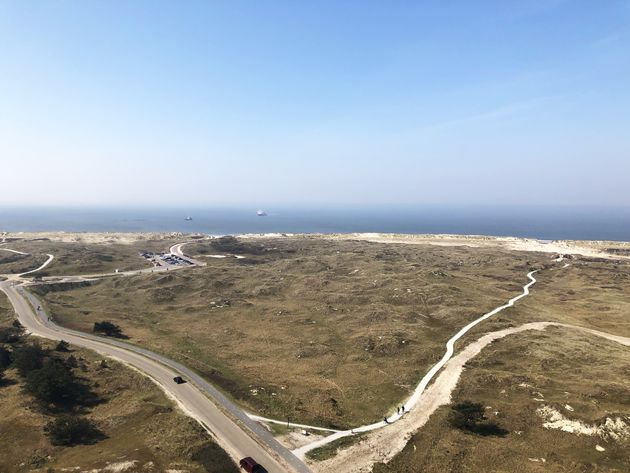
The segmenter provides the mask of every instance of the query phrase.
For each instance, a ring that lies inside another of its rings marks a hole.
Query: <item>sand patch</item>
[[[579,420],[572,420],[551,406],[543,406],[537,409],[537,414],[545,420],[543,427],[547,429],[556,429],[561,431],[578,435],[597,436],[605,440],[621,441],[630,438],[630,418],[625,416],[613,417],[606,417],[602,422],[594,424],[588,424]]]
[[[104,468],[103,471],[115,473],[119,473],[127,471],[133,468],[139,462],[136,460],[130,460],[132,461],[127,461],[112,463]]]

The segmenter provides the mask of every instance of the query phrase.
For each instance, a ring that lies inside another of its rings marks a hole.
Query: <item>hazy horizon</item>
[[[320,206],[273,205],[261,207],[268,213],[265,217],[258,216],[254,205],[191,207],[87,207],[0,207],[0,232],[46,232],[51,231],[74,232],[176,232],[218,235],[256,233],[355,233],[454,234],[508,236],[553,240],[607,240],[630,241],[630,211],[612,207],[558,207],[550,206],[524,207],[520,206],[376,205],[347,206],[343,205]]]
[[[624,208],[630,206],[630,113],[630,1],[599,2],[562,0],[454,2],[318,2],[314,5],[284,1],[259,2],[27,2],[11,0],[0,3],[0,206],[168,206],[172,207],[244,205],[347,206],[359,205],[576,206]]]

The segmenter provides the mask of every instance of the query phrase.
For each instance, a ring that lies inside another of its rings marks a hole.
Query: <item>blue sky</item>
[[[185,2],[135,1],[0,1],[0,202],[7,204],[156,205],[219,205],[237,202],[299,204],[365,204],[384,203],[494,205],[630,205],[630,1],[549,0],[511,1],[340,1],[326,2],[264,1]]]

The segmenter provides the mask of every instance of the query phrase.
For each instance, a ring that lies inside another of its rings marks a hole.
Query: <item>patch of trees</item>
[[[49,271],[41,270],[35,273],[34,273],[30,276],[33,281],[43,281],[41,280],[45,277],[49,277],[50,275]]]
[[[64,340],[60,340],[62,341],[59,341],[55,349],[56,351],[61,352],[68,352],[69,350],[69,343]]]
[[[15,320],[11,327],[4,328],[0,329],[0,343],[4,343],[13,344],[19,342],[24,333],[24,329],[19,321]]]
[[[68,342],[60,341],[54,350],[45,350],[37,343],[25,343],[20,339],[20,343],[15,345],[11,351],[0,345],[0,384],[2,384],[4,370],[9,367],[15,368],[24,381],[24,391],[37,400],[40,407],[51,415],[59,414],[43,428],[53,445],[70,446],[80,444],[91,444],[106,437],[92,421],[77,414],[84,408],[92,406],[100,401],[89,385],[75,375],[73,369],[78,367],[78,362],[72,354],[65,360],[57,353],[70,351]]]
[[[25,390],[32,395],[44,405],[52,405],[58,408],[69,408],[81,405],[88,405],[92,403],[94,396],[86,385],[74,376],[72,369],[63,361],[55,358],[50,358],[44,362],[41,368],[32,371],[27,374],[25,382]]]
[[[74,375],[73,368],[78,366],[77,360],[72,355],[66,360],[53,356],[51,352],[44,350],[38,343],[26,343],[15,346],[11,353],[5,347],[0,347],[0,369],[11,367],[16,369],[18,373],[24,380],[24,390],[38,400],[42,406],[56,410],[70,410],[77,407],[83,407],[93,405],[98,402],[98,398],[85,383]],[[67,350],[69,345],[64,342]]]
[[[128,338],[122,334],[122,329],[118,325],[113,323],[109,321],[104,321],[100,322],[94,322],[93,333],[101,333],[107,336],[118,338]]]
[[[49,437],[53,445],[62,446],[71,446],[79,444],[92,444],[106,437],[92,421],[86,418],[73,415],[62,415],[52,420],[45,426],[44,431]]]
[[[503,437],[508,434],[508,431],[499,426],[497,423],[488,420],[485,416],[482,404],[469,401],[464,402],[453,405],[448,416],[448,422],[455,428],[468,432],[484,436],[498,436]]]
[[[0,343],[7,344],[14,344],[20,341],[23,334],[23,329],[21,325],[18,321],[15,321],[11,327],[0,329]],[[4,346],[0,345],[0,386],[5,386],[4,371],[13,365],[14,359],[14,353]]]
[[[22,377],[26,377],[29,373],[42,367],[45,351],[37,344],[26,344],[13,349],[13,360],[12,364],[17,370]]]
[[[3,370],[7,368],[11,365],[12,360],[11,359],[11,353],[5,348],[0,346],[0,370]]]

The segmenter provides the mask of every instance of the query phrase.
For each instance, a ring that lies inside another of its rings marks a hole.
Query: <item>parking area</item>
[[[189,261],[188,259],[177,256],[170,253],[161,253],[145,252],[141,252],[140,255],[144,258],[151,262],[155,267],[160,266],[184,266],[193,265],[193,262]]]

